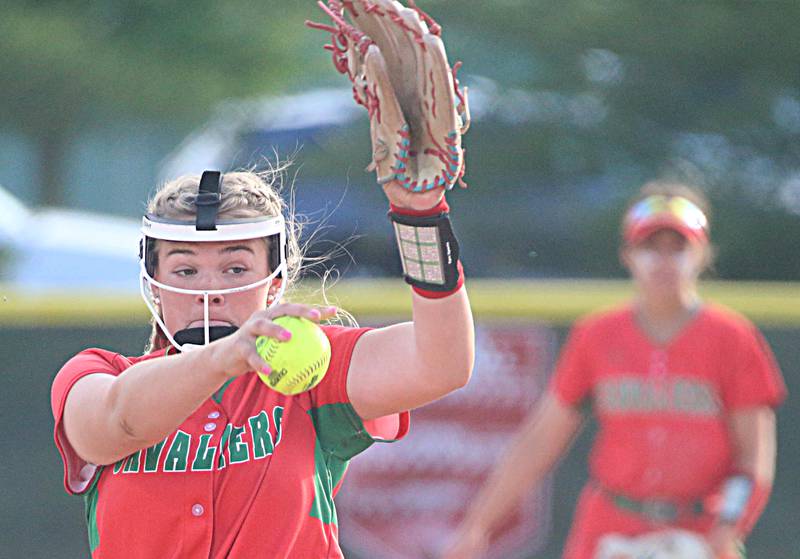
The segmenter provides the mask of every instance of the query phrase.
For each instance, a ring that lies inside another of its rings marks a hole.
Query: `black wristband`
[[[460,274],[458,267],[459,247],[447,212],[429,216],[413,216],[390,211],[388,215],[393,224],[400,254],[405,281],[411,285],[425,290],[445,292],[454,290],[458,285]]]

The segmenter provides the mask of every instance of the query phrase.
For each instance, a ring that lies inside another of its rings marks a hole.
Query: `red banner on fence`
[[[392,444],[376,444],[352,462],[337,502],[342,545],[352,554],[371,559],[416,559],[439,556],[449,541],[464,512],[534,403],[544,391],[557,347],[555,334],[544,326],[521,324],[477,328],[476,368],[468,386],[439,401],[412,412],[411,431],[405,440]],[[550,481],[525,498],[517,514],[510,518],[494,541],[489,556],[497,558],[527,557],[543,544],[550,524]]]

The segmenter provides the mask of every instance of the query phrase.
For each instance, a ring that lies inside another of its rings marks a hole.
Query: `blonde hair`
[[[242,171],[221,174],[220,188],[221,200],[218,215],[219,219],[233,219],[283,215],[286,222],[286,277],[282,278],[287,292],[296,282],[302,268],[303,254],[299,242],[302,226],[295,218],[293,208],[286,203],[280,194],[283,187],[284,172],[290,163],[282,163],[262,172]],[[201,175],[185,175],[163,184],[147,204],[147,214],[166,219],[190,220],[196,217],[196,201]],[[155,319],[151,319],[152,331],[145,351],[149,352],[169,346],[169,341]],[[153,268],[158,265],[158,241],[153,244]]]

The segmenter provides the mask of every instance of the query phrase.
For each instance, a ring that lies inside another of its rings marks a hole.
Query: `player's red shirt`
[[[666,345],[654,344],[638,326],[631,306],[586,318],[575,326],[563,351],[553,381],[554,390],[563,402],[574,405],[590,404],[599,423],[599,430],[591,455],[591,475],[604,486],[634,498],[659,497],[683,500],[703,497],[731,472],[732,449],[726,424],[726,415],[733,410],[762,405],[775,407],[785,398],[785,386],[771,351],[756,328],[744,318],[720,307],[705,304],[676,337]]]
[[[785,384],[769,347],[755,327],[743,317],[714,305],[704,305],[688,325],[667,345],[654,344],[639,327],[631,306],[588,317],[576,323],[561,355],[551,387],[564,404],[591,407],[600,427],[589,459],[592,480],[583,491],[564,556],[568,559],[589,559],[599,538],[608,533],[635,535],[655,529],[647,519],[616,507],[608,496],[612,493],[643,501],[652,500],[684,504],[700,501],[717,490],[723,479],[733,473],[733,451],[725,416],[732,411],[762,405],[777,407],[786,396]],[[707,515],[678,518],[676,526],[705,533],[714,518]]]
[[[78,378],[97,372],[117,375],[139,361],[163,356],[163,350],[141,357],[128,358],[105,350],[89,349],[69,360],[57,375],[52,386],[52,405],[55,422],[55,440],[65,464],[65,487],[69,493],[84,495],[92,558],[255,558],[260,557],[341,558],[334,500],[349,460],[375,442],[401,439],[408,430],[409,412],[365,424],[350,405],[346,391],[346,377],[354,345],[365,329],[326,326],[322,328],[331,341],[332,356],[328,372],[320,384],[308,392],[291,397],[272,391],[253,372],[231,380],[162,442],[142,450],[113,465],[96,467],[80,460],[63,435],[62,416],[67,394]]]

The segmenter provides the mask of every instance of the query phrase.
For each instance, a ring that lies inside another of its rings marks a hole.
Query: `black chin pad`
[[[203,327],[194,327],[181,330],[175,333],[173,337],[176,343],[182,346],[186,344],[197,345],[205,345],[205,336]],[[210,342],[217,340],[232,334],[239,329],[234,326],[210,326],[209,333]]]

